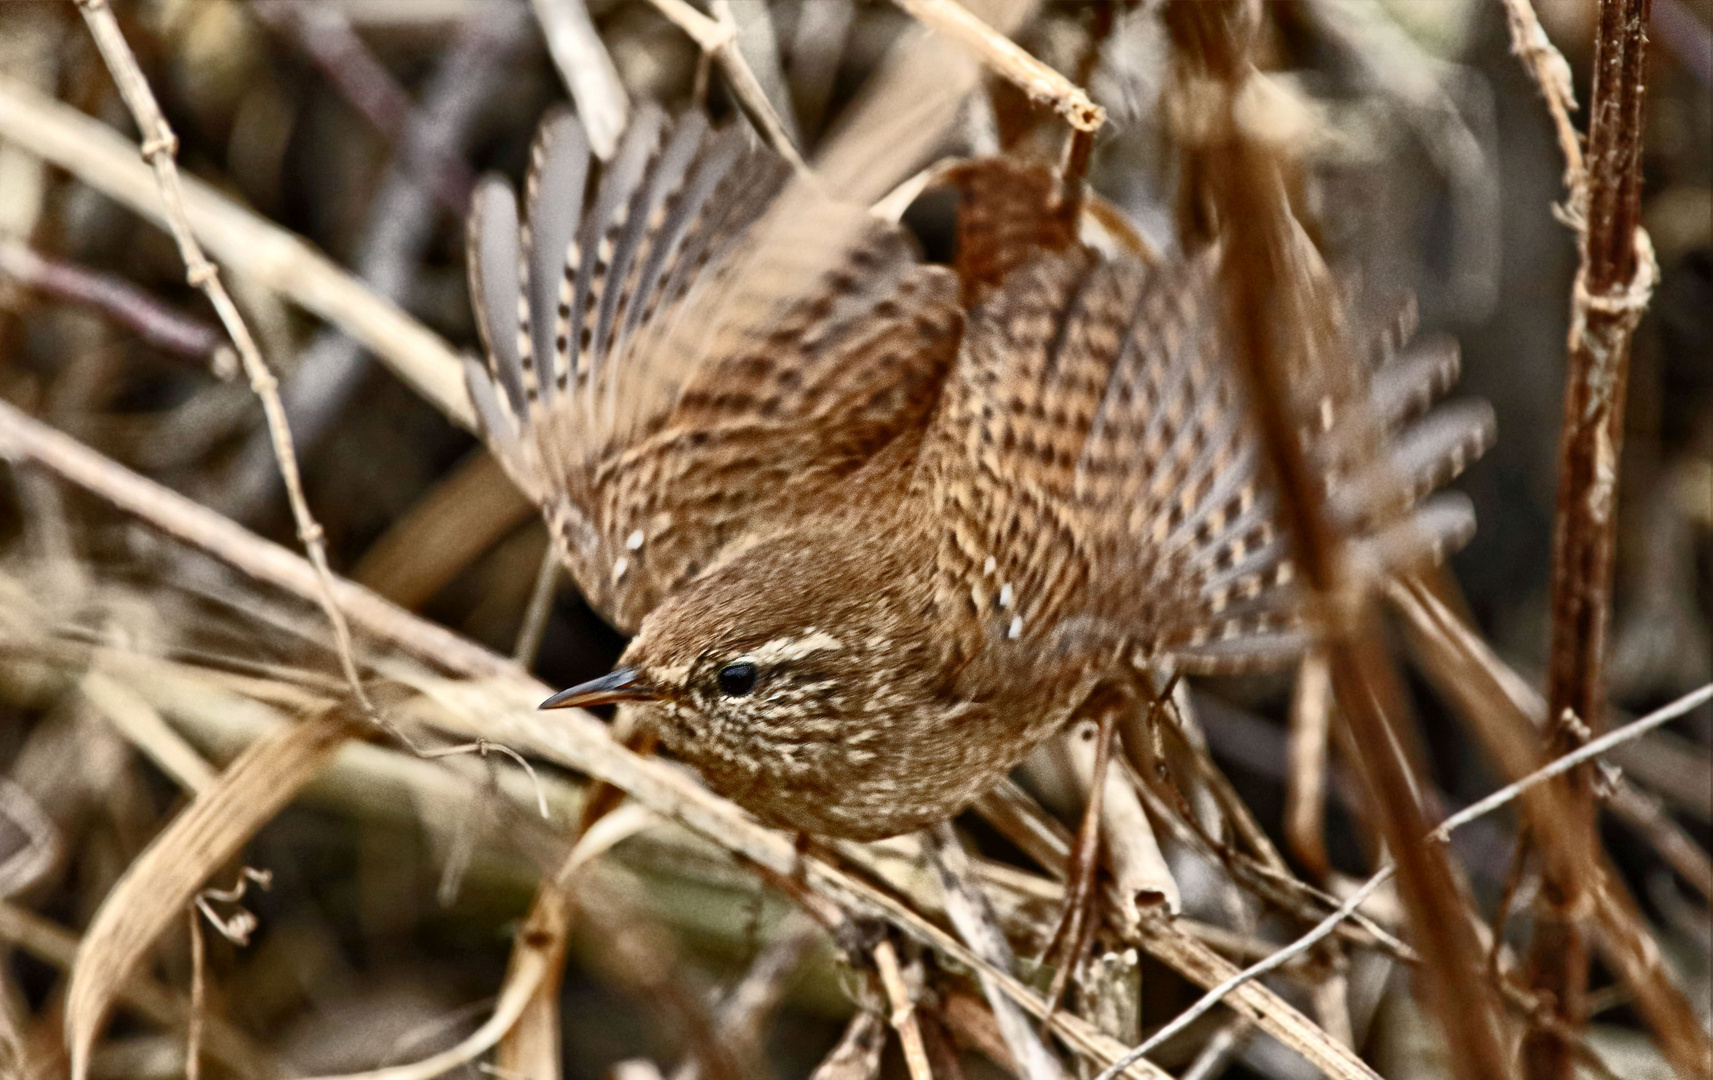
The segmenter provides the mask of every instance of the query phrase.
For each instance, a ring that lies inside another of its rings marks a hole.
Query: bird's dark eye
[[[724,695],[730,697],[741,697],[753,691],[757,676],[757,669],[753,663],[741,661],[728,664],[721,668],[717,675],[718,686]]]

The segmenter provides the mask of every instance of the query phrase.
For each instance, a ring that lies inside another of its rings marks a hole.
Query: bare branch
[[[1526,0],[1509,0],[1506,9],[1515,51],[1524,58],[1548,103],[1565,161],[1565,180],[1570,198],[1566,219],[1576,231],[1581,263],[1572,293],[1568,368],[1559,456],[1559,485],[1553,537],[1548,717],[1557,730],[1552,747],[1561,753],[1574,743],[1573,731],[1597,732],[1603,728],[1619,469],[1630,340],[1658,277],[1650,241],[1640,225],[1642,123],[1649,0],[1602,0],[1596,32],[1592,100],[1586,158],[1567,117],[1572,100],[1568,65],[1547,40]],[[1585,1022],[1588,950],[1582,915],[1591,883],[1551,861],[1543,874],[1543,888],[1529,964],[1533,985],[1551,994],[1555,1017],[1575,1032]],[[1525,1037],[1524,1060],[1532,1080],[1569,1080],[1575,1063],[1564,1040],[1544,1030]],[[1585,771],[1566,779],[1573,813],[1555,824],[1573,845],[1595,850],[1593,776]]]
[[[627,95],[610,55],[600,39],[583,0],[531,0],[556,68],[576,103],[579,117],[595,154],[604,161],[612,157],[628,120],[629,106]]]
[[[1371,877],[1342,904],[1303,936],[1210,990],[1192,1006],[1102,1073],[1097,1080],[1115,1080],[1127,1064],[1135,1062],[1208,1012],[1233,991],[1303,954],[1328,936],[1396,873],[1396,864],[1389,864]],[[1639,737],[1713,699],[1713,684],[1709,684],[1642,718],[1556,760],[1449,817],[1423,839],[1443,843],[1453,831],[1517,799],[1524,791],[1596,758],[1616,746]]]
[[[91,308],[133,331],[152,344],[186,358],[209,363],[222,380],[236,375],[236,358],[214,327],[167,307],[148,292],[120,278],[38,254],[17,240],[0,239],[0,273],[24,287],[50,297]]]
[[[1032,56],[954,0],[897,0],[899,6],[926,25],[964,46],[1035,101],[1049,106],[1078,132],[1092,134],[1105,123],[1105,109],[1093,102],[1084,90]]]
[[[906,982],[893,943],[889,940],[883,940],[872,950],[881,983],[891,1008],[889,1021],[898,1034],[911,1080],[934,1080],[917,1018],[914,997]]]
[[[708,18],[683,0],[650,0],[661,14],[680,27],[708,54],[718,61],[740,103],[755,123],[764,140],[793,166],[800,176],[809,174],[809,168],[736,44],[737,24]]]
[[[236,349],[250,384],[261,401],[299,538],[317,575],[317,598],[333,628],[340,664],[352,694],[364,712],[379,721],[358,673],[349,626],[333,595],[333,577],[328,563],[323,529],[310,510],[301,485],[298,463],[278,386],[245,322],[220,279],[217,267],[208,260],[186,217],[182,188],[175,160],[177,142],[106,0],[79,0],[79,7],[102,56],[143,136],[142,155],[154,168],[169,225],[186,268],[187,281],[208,296]]]
[[[235,272],[279,293],[344,330],[369,349],[409,385],[456,424],[472,430],[476,422],[457,352],[443,339],[370,290],[302,239],[249,211],[195,178],[181,178],[186,218],[196,238]],[[97,120],[0,75],[0,139],[67,170],[88,185],[160,224],[168,221],[163,195],[148,164],[138,159],[136,145]]]

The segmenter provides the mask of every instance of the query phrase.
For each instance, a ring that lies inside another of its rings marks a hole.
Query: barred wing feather
[[[551,531],[589,602],[621,630],[631,631],[662,597],[705,568],[736,540],[783,526],[818,493],[857,469],[901,432],[920,428],[935,399],[962,330],[956,282],[948,272],[923,265],[902,231],[821,195],[739,128],[714,130],[696,113],[671,122],[657,109],[640,109],[611,161],[597,165],[577,119],[566,113],[545,122],[534,150],[522,221],[509,185],[488,179],[477,192],[471,220],[469,271],[488,363],[469,365],[469,381],[489,445],[521,488],[542,506]]]
[[[1217,252],[1156,267],[1079,250],[1037,259],[1015,272],[971,315],[962,350],[925,443],[917,481],[945,522],[936,558],[937,604],[969,606],[986,641],[1018,644],[1010,661],[1083,649],[1130,648],[1137,663],[1166,661],[1188,672],[1238,671],[1275,665],[1301,653],[1305,631],[1288,541],[1276,520],[1277,505],[1229,350],[1218,286]],[[1455,375],[1455,352],[1433,340],[1391,359],[1357,389],[1372,405],[1357,412],[1379,429],[1384,463],[1345,468],[1338,458],[1343,419],[1313,441],[1324,447],[1328,493],[1360,535],[1356,553],[1385,569],[1439,557],[1468,537],[1473,517],[1459,496],[1425,496],[1460,470],[1490,439],[1491,413],[1482,402],[1427,409]],[[974,656],[983,642],[955,644]]]

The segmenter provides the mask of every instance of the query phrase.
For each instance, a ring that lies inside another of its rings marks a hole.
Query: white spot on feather
[[[627,549],[633,552],[638,551],[643,545],[645,537],[643,532],[640,528],[632,531],[626,539],[626,545]]]
[[[612,577],[615,582],[622,580],[628,570],[629,563],[628,558],[621,556],[614,563],[612,569]]]
[[[1008,631],[1008,638],[1014,640],[1020,636],[1023,624],[1021,616],[1015,616],[1011,622]]]
[[[1005,583],[1000,590],[998,601],[999,605],[1002,609],[1009,609],[1013,598],[1013,586],[1009,583]]]

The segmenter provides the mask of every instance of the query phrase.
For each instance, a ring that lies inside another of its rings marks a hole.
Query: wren
[[[771,823],[816,834],[871,840],[923,827],[955,815],[1107,685],[1133,683],[1148,672],[1223,673],[1277,666],[1299,655],[1311,634],[1223,323],[1218,248],[1169,261],[1104,254],[1052,229],[1016,227],[976,190],[1028,184],[1029,170],[998,164],[964,194],[960,262],[980,275],[925,263],[902,228],[821,194],[740,130],[643,108],[597,180],[584,132],[569,114],[548,120],[537,141],[521,217],[510,186],[490,178],[478,190],[471,222],[470,273],[488,363],[466,371],[488,444],[514,481],[541,506],[553,539],[590,604],[632,639],[613,673],[551,697],[543,707],[635,702],[670,751],[696,767],[715,790]],[[1393,514],[1353,512],[1385,566],[1441,554],[1473,529],[1468,505],[1449,495],[1421,499],[1487,442],[1492,417],[1481,403],[1426,410],[1456,371],[1455,349],[1432,342],[1402,351],[1363,383],[1404,496]],[[1329,458],[1328,488],[1361,486]]]

